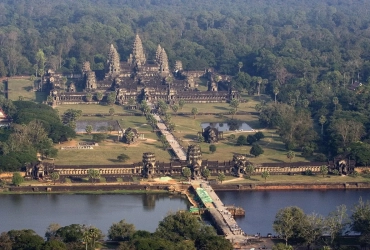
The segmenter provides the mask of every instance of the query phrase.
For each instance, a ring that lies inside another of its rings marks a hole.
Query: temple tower
[[[158,44],[158,48],[157,46],[155,61],[159,64],[160,64],[160,56],[161,58],[162,49],[160,45],[161,44]]]
[[[199,145],[190,145],[188,146],[187,157],[187,161],[189,166],[192,171],[193,177],[196,176],[200,176],[201,173],[200,170],[202,163],[202,156],[201,149]]]
[[[156,169],[155,162],[156,164],[155,154],[150,152],[145,152],[147,153],[143,153],[142,161],[143,163],[143,173],[142,173],[144,177],[148,178],[152,178],[155,174],[155,167]]]
[[[108,68],[108,75],[112,76],[113,77],[118,76],[120,73],[120,57],[116,49],[113,44],[111,44],[110,49],[108,56],[107,64]]]
[[[165,49],[164,51],[163,47],[160,55],[160,75],[163,77],[165,77],[169,75],[169,70],[168,59]]]
[[[96,77],[95,72],[91,71],[88,71],[86,74],[86,83],[85,90],[93,90],[97,88]]]
[[[146,59],[143,48],[142,42],[138,34],[137,33],[133,46],[133,52],[131,56],[130,54],[130,59],[133,65],[136,66],[140,66],[145,64],[146,63]]]

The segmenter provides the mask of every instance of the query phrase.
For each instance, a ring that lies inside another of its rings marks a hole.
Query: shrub
[[[257,140],[258,141],[266,137],[265,136],[262,132],[257,132],[254,136]]]
[[[247,143],[247,139],[244,135],[240,135],[237,140],[237,143],[235,144],[240,145],[246,145]]]
[[[248,135],[246,139],[248,144],[251,145],[257,141],[257,138],[253,135]]]
[[[311,170],[306,170],[305,173],[305,175],[310,176],[314,175],[313,174]]]

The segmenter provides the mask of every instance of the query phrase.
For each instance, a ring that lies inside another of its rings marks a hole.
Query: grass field
[[[124,106],[114,105],[110,106],[110,105],[87,104],[72,104],[70,105],[61,105],[54,108],[58,110],[59,114],[63,114],[66,110],[71,109],[82,110],[83,115],[84,114],[94,114],[96,113],[101,114],[105,114],[109,115],[109,110],[110,108],[114,108],[115,114],[118,114],[127,113],[131,111],[124,110]]]
[[[170,159],[168,152],[162,149],[162,144],[157,139],[155,133],[145,134],[146,140],[140,141],[133,145],[128,145],[121,142],[114,142],[112,139],[117,137],[112,134],[106,141],[101,143],[93,149],[67,150],[60,150],[61,147],[65,145],[72,146],[76,146],[78,141],[90,141],[92,136],[82,135],[78,135],[75,140],[66,144],[60,144],[55,147],[59,149],[58,156],[55,160],[55,164],[66,165],[86,165],[91,164],[98,165],[102,165],[123,164],[123,163],[117,160],[117,156],[123,153],[131,157],[124,164],[138,162],[141,162],[143,152],[151,152],[155,153],[157,159],[161,161],[169,161]]]
[[[107,105],[91,104],[85,103],[87,104],[81,104],[61,105],[54,108],[60,112],[58,113],[62,114],[68,109],[74,109],[81,110],[83,114],[93,114],[97,113],[102,114],[109,114],[109,109],[113,107],[115,111],[115,114],[134,113],[140,113],[140,110],[125,110],[124,106],[115,105],[111,106]],[[204,103],[200,104],[196,103],[186,103],[182,110],[178,110],[178,113],[191,113],[192,108],[196,107],[199,113],[225,113],[229,112],[231,108],[228,103]],[[248,97],[248,102],[242,103],[241,102],[238,111],[251,112],[256,112],[255,107],[262,99],[266,99],[268,97],[256,97]],[[169,108],[168,113],[174,114],[173,110]]]
[[[29,79],[24,78],[26,79],[9,79],[8,86],[8,98],[13,101],[18,100],[19,100],[21,96],[25,101],[33,101],[41,103],[41,102],[46,100],[47,93],[41,92],[33,91],[34,82],[29,80]]]
[[[265,134],[265,138],[258,143],[264,148],[264,153],[258,157],[249,156],[250,146],[236,146],[236,139],[232,141],[226,140],[232,133],[237,137],[242,134],[246,136],[252,132],[240,132],[230,131],[224,132],[224,139],[215,144],[217,148],[216,152],[212,153],[209,150],[210,143],[200,143],[202,150],[204,160],[231,161],[234,154],[244,154],[248,156],[250,161],[254,163],[265,163],[288,162],[287,154],[284,144],[274,130],[267,130],[260,127],[257,115],[236,115],[232,118],[231,115],[197,115],[194,120],[193,115],[183,116],[172,114],[172,122],[176,125],[174,134],[179,140],[183,147],[186,149],[188,145],[197,143],[197,133],[201,131],[201,123],[206,122],[226,122],[232,119],[248,123],[253,129],[261,131]],[[142,141],[135,145],[129,146],[123,143],[116,143],[111,140],[101,143],[101,145],[93,150],[60,150],[56,163],[59,164],[121,164],[116,159],[119,154],[124,153],[130,156],[128,163],[137,162],[141,161],[142,152],[154,152],[158,161],[167,161],[171,158],[167,151],[162,150],[161,145],[156,134],[152,132],[152,128],[147,123],[145,116],[121,116],[107,117],[85,116],[80,118],[82,120],[93,120],[97,121],[101,120],[114,119],[120,123],[121,127],[125,129],[129,127],[138,129],[139,132],[144,134],[147,141]],[[203,104],[185,104],[184,108],[178,112],[190,112],[193,107],[197,108],[199,112],[224,113],[230,110],[229,104],[225,103],[207,103]],[[56,107],[61,114],[70,108],[79,109],[86,114],[97,113],[108,114],[109,109],[113,106],[93,105],[65,105]],[[240,103],[239,111],[255,112],[255,106],[261,99],[265,100],[267,97],[262,96],[260,97],[248,97],[249,101],[245,103]],[[115,113],[136,112],[126,110],[121,106],[114,105]],[[295,162],[301,161],[305,162],[309,161],[298,154],[291,160]],[[79,135],[76,141],[91,140],[91,135],[88,139],[85,135]]]

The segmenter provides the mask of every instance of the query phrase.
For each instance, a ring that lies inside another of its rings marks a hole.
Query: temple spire
[[[160,73],[162,77],[164,77],[168,75],[169,75],[169,71],[168,58],[165,50],[164,49],[163,47],[160,54],[160,61],[159,59],[160,67]]]
[[[143,48],[142,42],[138,34],[136,34],[135,41],[134,41],[132,57],[132,63],[135,65],[139,65],[137,66],[143,65],[146,63],[146,59]]]
[[[116,49],[113,44],[111,44],[110,49],[108,56],[107,64],[108,68],[108,74],[112,76],[116,76],[120,74],[120,57]]]

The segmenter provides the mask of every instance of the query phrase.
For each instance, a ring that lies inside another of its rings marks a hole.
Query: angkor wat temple
[[[62,181],[66,178],[84,178],[88,176],[89,169],[98,169],[102,177],[113,178],[121,178],[126,179],[134,176],[148,178],[167,176],[178,176],[182,175],[183,169],[187,167],[190,168],[193,177],[200,177],[205,169],[209,169],[210,175],[217,175],[220,173],[239,177],[247,174],[246,169],[250,163],[254,166],[254,174],[260,174],[266,170],[271,174],[303,174],[307,171],[318,174],[320,173],[320,167],[324,165],[329,167],[330,171],[334,169],[340,169],[339,162],[331,164],[327,162],[303,162],[281,163],[274,163],[252,164],[245,155],[234,154],[232,161],[211,161],[202,159],[202,153],[199,145],[189,145],[187,152],[187,157],[186,161],[182,161],[178,160],[166,162],[157,161],[154,153],[148,152],[143,154],[142,162],[130,164],[114,165],[58,165],[50,163],[45,163],[31,164],[27,166],[26,175],[27,178],[41,178],[46,177],[53,172],[58,172]],[[349,170],[353,172],[354,164],[349,164]]]
[[[82,75],[72,75],[67,77],[71,79],[83,78],[84,84],[84,88],[82,92],[76,91],[76,85],[72,82],[66,87],[66,76],[50,72],[45,79],[45,82],[51,86],[50,96],[47,103],[54,105],[67,104],[97,103],[107,100],[108,95],[113,95],[117,104],[126,104],[132,102],[132,100],[139,102],[143,100],[154,102],[158,100],[163,100],[170,104],[172,104],[181,100],[187,103],[192,102],[202,103],[213,102],[227,102],[235,98],[239,98],[238,92],[232,89],[230,82],[231,76],[217,74],[210,69],[206,69],[201,71],[184,71],[182,65],[182,61],[176,61],[173,69],[170,68],[166,51],[159,44],[158,46],[154,60],[147,60],[140,36],[136,35],[132,51],[127,61],[120,61],[120,56],[113,44],[111,45],[103,79],[99,80],[95,72],[91,70],[89,62],[85,62],[82,71]],[[198,91],[198,85],[201,79],[207,82],[208,91]]]

